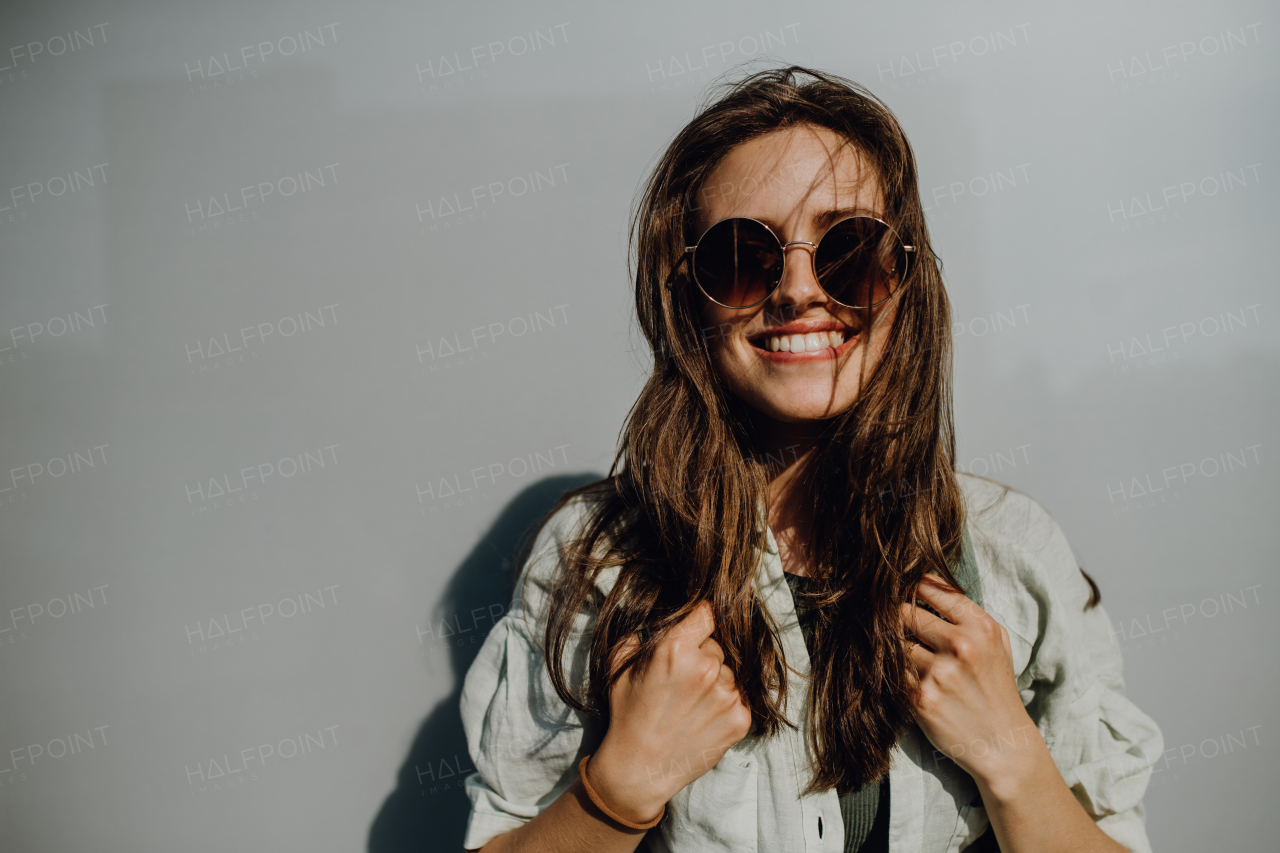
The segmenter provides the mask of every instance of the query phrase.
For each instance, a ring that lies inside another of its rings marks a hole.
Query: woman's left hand
[[[934,575],[925,575],[914,596],[944,616],[945,620],[912,603],[903,604],[904,625],[917,642],[907,654],[919,678],[920,690],[917,705],[917,723],[934,746],[981,783],[1011,769],[1043,742],[1020,697],[1013,668],[1011,647],[1007,631],[978,605]]]

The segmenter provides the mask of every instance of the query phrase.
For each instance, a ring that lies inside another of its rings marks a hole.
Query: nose
[[[817,246],[807,241],[793,241],[783,244],[784,261],[782,278],[770,301],[776,309],[792,311],[795,315],[803,314],[811,305],[824,304],[829,300],[815,276],[813,256]]]

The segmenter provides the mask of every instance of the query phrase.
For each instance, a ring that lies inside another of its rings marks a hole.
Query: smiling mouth
[[[831,330],[815,332],[786,334],[764,334],[749,339],[753,347],[769,352],[783,352],[792,353],[815,352],[825,349],[840,347],[846,340],[846,330]]]

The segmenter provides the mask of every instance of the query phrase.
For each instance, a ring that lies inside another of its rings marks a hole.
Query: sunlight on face
[[[894,297],[872,311],[872,329],[865,328],[866,314],[835,303],[822,290],[815,275],[809,246],[787,246],[783,274],[777,289],[761,304],[749,309],[727,309],[701,294],[703,328],[717,371],[734,394],[773,420],[790,423],[830,418],[854,405],[860,390],[859,365],[866,351],[868,376],[878,361],[899,303]],[[767,224],[782,243],[793,241],[817,242],[823,233],[822,214],[843,208],[884,219],[879,183],[865,162],[843,137],[827,129],[804,125],[766,134],[735,147],[707,178],[698,195],[697,236],[727,217],[747,217]],[[787,337],[794,352],[773,352],[770,339]]]

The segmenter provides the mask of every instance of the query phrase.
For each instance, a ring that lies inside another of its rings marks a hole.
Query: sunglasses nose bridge
[[[815,282],[817,281],[816,260],[816,253],[818,248],[818,244],[810,241],[795,240],[781,244],[784,260],[784,268],[787,251],[793,247],[802,248],[808,251],[809,264],[810,270],[813,274]]]
[[[801,245],[809,247],[812,250],[816,250],[817,246],[816,244],[808,241],[792,241],[781,244],[783,249],[796,245]]]
[[[782,274],[775,285],[770,297],[776,299],[783,295],[781,291],[793,291],[797,285],[794,277],[797,273],[804,278],[804,273],[797,270],[788,282],[788,270],[795,269],[793,265],[785,262],[787,251],[793,247],[806,249],[808,253],[808,263],[804,265],[807,269],[808,274],[807,279],[800,288],[805,291],[814,290],[815,294],[810,294],[811,298],[816,294],[821,294],[825,298],[826,294],[817,278],[814,260],[816,256],[817,244],[809,241],[796,240],[780,244],[784,259]],[[790,293],[792,299],[803,299],[805,295]]]
[[[813,261],[816,255],[817,244],[807,241],[797,241],[781,243],[781,249],[784,258],[783,273],[784,277],[787,266],[785,262],[787,251],[793,247],[799,247],[807,249],[809,253],[810,266],[813,270],[816,282],[816,268],[813,268]],[[781,284],[781,277],[778,283]]]

